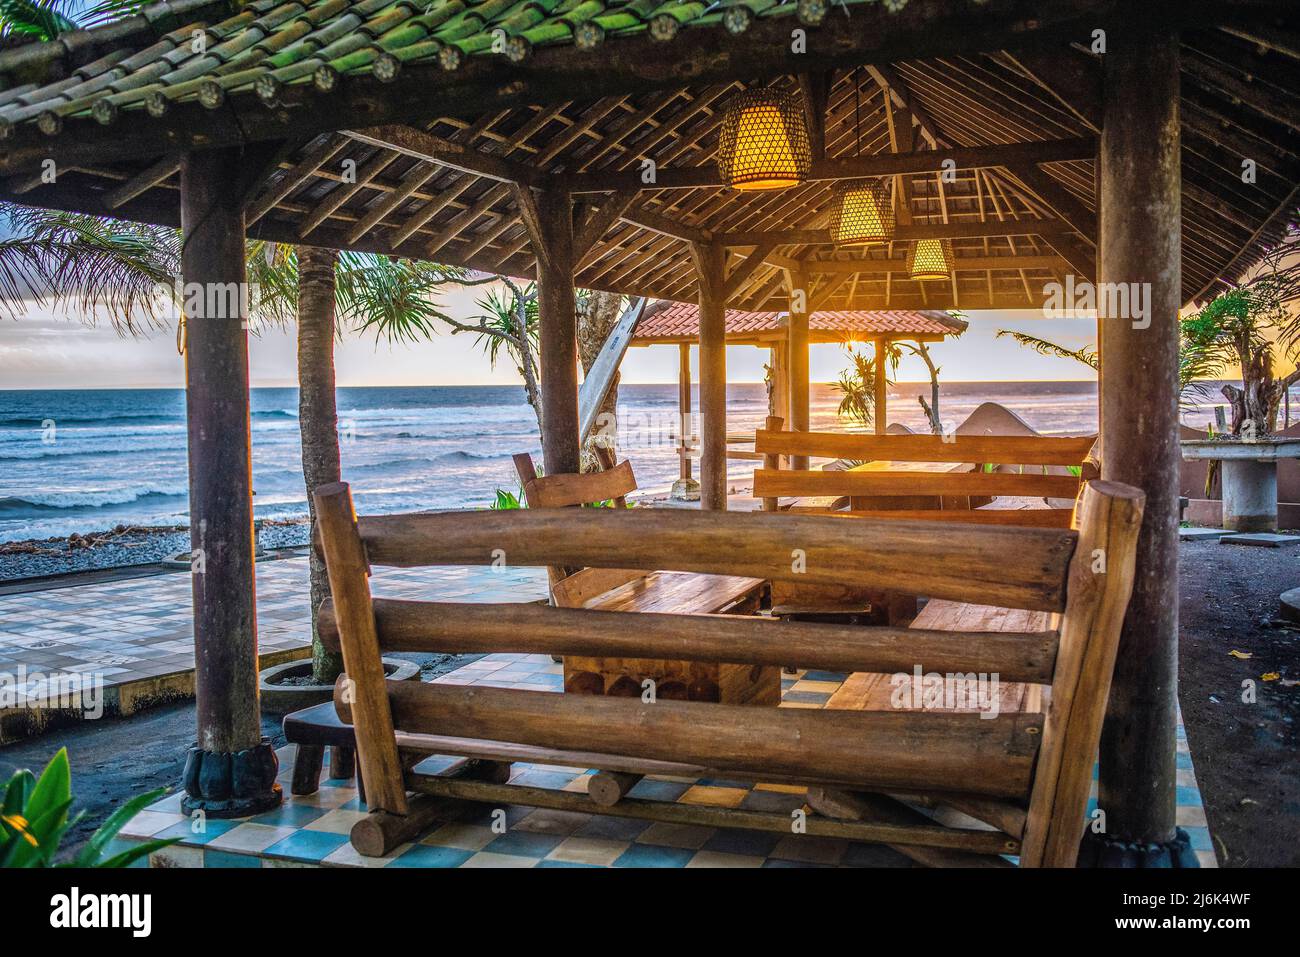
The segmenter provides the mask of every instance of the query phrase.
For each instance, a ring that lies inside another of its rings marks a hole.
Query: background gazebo
[[[782,418],[791,428],[807,430],[810,418],[809,345],[820,343],[872,343],[878,365],[892,340],[935,343],[966,330],[966,322],[941,311],[818,310],[802,315],[778,311],[752,311],[727,309],[724,319],[726,345],[748,345],[768,349],[771,374],[770,414]],[[692,479],[688,433],[684,432],[692,414],[692,383],[689,350],[700,338],[700,311],[697,304],[661,301],[648,306],[633,331],[629,346],[677,345],[679,352],[679,420],[683,423],[680,443],[681,479]],[[875,384],[875,432],[885,434],[887,401],[885,376],[877,376]],[[731,457],[759,458],[753,453],[730,452]]]

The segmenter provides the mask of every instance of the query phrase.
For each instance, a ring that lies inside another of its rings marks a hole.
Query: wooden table
[[[906,624],[916,613],[916,597],[880,593],[860,588],[788,583],[772,583],[772,609],[774,614],[798,620],[835,620],[866,624]],[[969,497],[913,496],[810,496],[797,499],[793,506],[797,509],[825,509],[862,511],[900,509],[966,509],[972,507]],[[907,471],[941,473],[970,472],[977,466],[971,463],[890,461],[881,459],[856,466],[849,471]]]
[[[777,705],[780,700],[780,674],[778,668],[710,662],[649,659],[564,656],[565,692],[642,697],[648,680],[653,681],[655,698],[719,702],[723,703]],[[584,603],[585,608],[633,613],[721,614],[756,614],[767,583],[761,579],[682,572],[658,571],[622,585]]]

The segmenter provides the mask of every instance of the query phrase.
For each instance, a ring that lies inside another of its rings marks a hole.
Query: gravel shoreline
[[[118,526],[111,530],[71,536],[0,544],[0,583],[11,583],[25,579],[136,566],[155,565],[170,556],[190,549],[189,529],[183,526],[163,527]],[[264,524],[259,533],[259,546],[265,549],[299,547],[309,544],[309,526],[305,519]]]

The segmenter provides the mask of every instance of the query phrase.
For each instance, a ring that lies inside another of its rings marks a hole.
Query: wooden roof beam
[[[1025,75],[1046,92],[1064,108],[1096,132],[1101,131],[1101,106],[1102,96],[1100,63],[1069,45],[1057,50],[1027,48],[1001,54],[1003,61]]]
[[[179,170],[181,163],[180,155],[170,155],[163,158],[105,195],[105,206],[109,209],[116,209],[152,188],[164,182]]]
[[[722,298],[726,301],[737,293],[745,282],[759,267],[763,265],[767,255],[771,253],[775,247],[775,242],[767,241],[756,246],[753,251],[732,269],[722,285]]]
[[[291,193],[314,174],[316,170],[339,153],[348,142],[347,138],[333,134],[327,134],[305,153],[300,161],[287,171],[276,183],[254,199],[246,208],[246,227],[250,228]]]
[[[1067,267],[1066,261],[1057,256],[984,256],[963,258],[959,256],[954,258],[954,268],[959,271],[1012,270],[1053,270]],[[908,271],[905,259],[900,258],[865,260],[829,261],[804,260],[801,264],[810,275],[894,273],[904,274]]]
[[[1024,163],[1046,163],[1096,159],[1097,138],[1088,136],[1076,138],[902,153],[881,153],[856,157],[814,159],[807,181],[830,181],[899,174],[938,173],[945,161],[952,160],[958,168],[976,168]],[[693,167],[658,169],[653,183],[643,183],[640,170],[586,173],[563,178],[564,187],[574,193],[599,192],[628,189],[652,190],[683,189],[724,185],[716,164],[710,163]]]
[[[833,71],[818,71],[798,74],[798,85],[808,126],[812,157],[817,158],[824,158],[826,154],[826,115],[830,91],[833,81]]]
[[[351,139],[374,146],[386,148],[416,159],[510,184],[541,185],[541,172],[536,168],[483,152],[466,144],[440,137],[411,126],[391,125],[342,132]]]
[[[1083,236],[1091,240],[1097,235],[1097,221],[1095,213],[1088,209],[1056,179],[1034,164],[1018,164],[1010,167],[1010,171],[1033,194],[1053,212],[1076,229]]]
[[[1022,219],[996,222],[943,223],[896,227],[894,237],[895,242],[948,238],[952,239],[998,237],[1017,235],[1038,235],[1046,239],[1053,236],[1072,235],[1076,232],[1073,227],[1059,219]],[[833,245],[829,230],[821,229],[806,229],[762,232],[720,232],[716,234],[718,240],[727,246],[752,246],[770,239],[778,245]]]
[[[884,92],[889,97],[915,120],[923,136],[932,149],[948,148],[951,144],[942,134],[934,120],[925,109],[916,99],[903,79],[892,67],[883,65],[867,65],[868,73]]]

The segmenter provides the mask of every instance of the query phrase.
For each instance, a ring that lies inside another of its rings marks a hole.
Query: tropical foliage
[[[838,415],[868,427],[873,424],[875,411],[874,404],[876,378],[878,374],[887,374],[877,368],[878,364],[875,356],[866,354],[850,347],[846,347],[846,354],[850,362],[849,367],[842,371],[832,387],[842,395],[837,409]]]
[[[137,334],[143,325],[158,328],[171,303],[158,300],[159,288],[171,289],[180,266],[179,243],[176,230],[68,212],[50,211],[0,203],[0,216],[7,234],[0,242],[0,313],[12,318],[23,313],[26,300],[42,304],[52,300],[89,318],[105,312],[121,334]]]
[[[1202,354],[1215,375],[1234,365],[1241,369],[1243,387],[1227,384],[1221,389],[1232,410],[1231,434],[1263,437],[1275,432],[1279,408],[1288,389],[1300,379],[1300,314],[1294,307],[1300,296],[1300,259],[1293,244],[1284,244],[1271,252],[1255,277],[1216,296],[1197,313],[1183,321],[1183,338]],[[1285,358],[1298,367],[1285,376],[1276,377],[1274,371],[1278,358]]]
[[[109,844],[131,818],[167,792],[164,788],[131,799],[113,813],[94,833],[76,854],[63,861],[57,861],[62,841],[69,830],[82,820],[83,814],[68,816],[72,803],[70,767],[66,749],[60,749],[38,779],[27,769],[16,771],[6,784],[0,816],[0,867],[17,868],[49,867],[110,868],[124,867],[156,850],[174,843],[178,839],[158,839],[140,843],[117,854],[105,857]]]
[[[1211,357],[1188,336],[1186,319],[1184,320],[1179,352],[1179,378],[1180,400],[1184,407],[1193,406],[1197,398],[1209,393],[1202,380],[1213,377],[1221,367],[1214,362]],[[1045,339],[1021,332],[1003,329],[996,333],[996,338],[1009,337],[1019,344],[1046,356],[1073,360],[1088,366],[1095,372],[1100,370],[1100,356],[1094,347],[1085,345],[1077,349],[1072,349]]]
[[[845,349],[851,364],[831,386],[842,395],[837,411],[839,415],[867,426],[873,425],[875,415],[874,407],[877,366],[875,358],[866,356],[853,348],[851,343],[845,343]],[[913,354],[922,360],[928,370],[931,394],[928,401],[923,395],[916,396],[933,434],[941,434],[939,373],[941,369],[936,365],[925,341],[892,340],[887,343],[885,351],[885,364],[896,373],[904,354]],[[953,332],[952,339],[960,336],[961,332]],[[886,371],[886,383],[890,382]]]
[[[65,0],[0,0],[0,36],[15,36],[28,37],[38,41],[52,40],[69,31],[99,26],[136,13],[154,0],[106,0],[83,9],[82,3]]]

